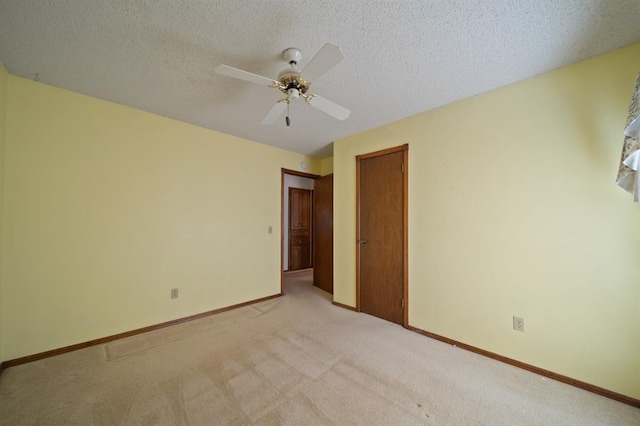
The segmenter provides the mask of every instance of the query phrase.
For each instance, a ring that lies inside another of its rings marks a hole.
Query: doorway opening
[[[313,266],[312,260],[313,226],[312,228],[313,208],[312,204],[313,196],[314,180],[310,178],[285,174],[284,211],[283,264],[284,272],[310,268]]]
[[[281,293],[284,294],[284,272],[291,273],[298,271],[313,270],[313,285],[333,294],[333,175],[321,176],[282,168],[281,173],[281,268]]]

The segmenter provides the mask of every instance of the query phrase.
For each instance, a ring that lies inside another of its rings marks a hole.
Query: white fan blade
[[[306,81],[313,82],[340,62],[344,57],[344,56],[339,47],[328,43],[323,46],[305,67],[302,71],[301,74]]]
[[[265,86],[270,86],[277,82],[272,79],[255,74],[242,70],[225,65],[219,65],[214,68],[215,72],[219,74],[238,79]]]
[[[266,125],[270,125],[274,124],[277,120],[287,108],[287,102],[276,102],[270,110],[265,116],[260,124]]]
[[[312,106],[329,115],[339,120],[344,120],[350,116],[351,112],[350,110],[339,105],[322,97],[315,95],[310,99],[308,103]]]

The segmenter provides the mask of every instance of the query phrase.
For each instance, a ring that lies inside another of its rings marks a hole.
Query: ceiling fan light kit
[[[273,124],[287,109],[286,126],[291,125],[288,111],[290,103],[301,97],[305,99],[306,103],[339,120],[344,120],[350,116],[350,110],[308,91],[312,81],[320,77],[340,62],[344,57],[339,47],[326,43],[301,72],[296,67],[303,55],[299,49],[291,47],[283,50],[283,58],[290,67],[280,72],[275,80],[225,65],[219,65],[213,69],[219,74],[253,83],[278,89],[286,96],[277,101],[265,116],[261,123],[265,125]],[[301,76],[305,75],[306,80]]]

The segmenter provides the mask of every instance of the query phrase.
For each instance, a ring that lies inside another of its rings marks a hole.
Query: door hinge
[[[403,309],[405,306],[405,302],[404,297],[402,300],[401,298],[401,304]]]

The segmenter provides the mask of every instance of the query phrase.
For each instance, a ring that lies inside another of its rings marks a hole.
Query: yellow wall
[[[631,93],[640,64],[639,44],[335,142],[334,148],[335,252],[334,298],[339,303],[355,306],[355,155],[409,143],[409,321],[410,325],[636,398],[640,398],[640,279],[637,272],[640,255],[640,206],[632,202],[631,196],[614,184]],[[525,317],[525,333],[512,330],[513,315]]]
[[[2,236],[2,228],[3,216],[2,211],[3,197],[4,161],[4,153],[6,129],[6,105],[8,74],[1,61],[0,62],[0,241]],[[3,321],[2,298],[3,288],[1,278],[2,265],[1,254],[0,256],[0,355],[2,352],[2,328]]]
[[[321,159],[321,175],[323,176],[334,173],[333,172],[333,157],[328,157]]]
[[[295,169],[302,160],[309,164],[309,173],[320,173],[318,160],[9,75],[8,82],[6,161],[2,286],[2,360],[12,359],[271,295],[280,293],[280,215],[281,167]],[[170,300],[170,288],[179,287],[180,299]]]

